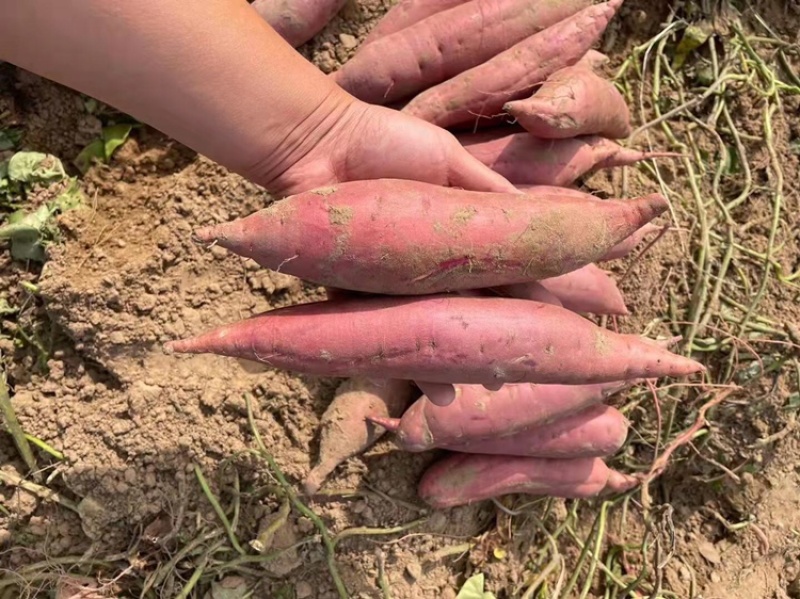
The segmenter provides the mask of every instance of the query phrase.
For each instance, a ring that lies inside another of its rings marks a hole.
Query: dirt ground
[[[18,261],[0,244],[0,298],[15,310],[0,316],[0,364],[7,372],[14,409],[25,432],[63,453],[62,460],[37,449],[39,474],[29,476],[10,437],[0,432],[0,570],[0,598],[21,597],[80,597],[338,598],[323,537],[334,540],[336,568],[350,597],[454,598],[466,577],[482,571],[497,597],[593,597],[800,598],[800,451],[795,415],[800,405],[800,301],[800,243],[798,178],[800,82],[772,86],[759,65],[779,64],[776,49],[785,48],[786,68],[798,73],[799,11],[795,3],[764,3],[737,14],[733,8],[678,3],[679,17],[713,31],[722,67],[741,56],[743,77],[700,98],[715,80],[707,50],[687,60],[688,68],[654,75],[653,54],[674,52],[677,33],[665,47],[643,46],[671,24],[670,3],[631,1],[624,7],[603,42],[612,60],[609,75],[619,73],[639,126],[667,112],[666,126],[650,126],[637,137],[638,146],[681,151],[683,158],[594,174],[582,184],[597,195],[631,197],[660,190],[672,201],[671,231],[642,257],[612,265],[632,315],[606,323],[623,331],[688,335],[693,353],[710,367],[706,388],[674,382],[658,390],[659,411],[646,387],[617,400],[632,423],[631,439],[613,462],[619,469],[645,473],[667,445],[694,424],[701,405],[736,384],[736,390],[708,412],[662,474],[646,488],[606,502],[535,501],[517,497],[444,511],[428,511],[415,495],[415,483],[436,455],[400,453],[387,438],[339,468],[320,496],[286,512],[278,471],[296,488],[316,458],[318,422],[339,381],[297,376],[213,356],[165,356],[163,342],[269,309],[323,296],[321,290],[191,240],[194,228],[246,215],[271,201],[262,190],[146,127],[136,128],[108,164],[98,164],[79,180],[86,203],[60,217],[61,241],[50,246],[45,266]],[[68,164],[118,114],[90,112],[84,97],[3,63],[0,67],[0,127],[19,126],[19,148],[51,153]],[[302,51],[326,73],[345,61],[390,2],[352,0],[330,26]],[[245,397],[252,398],[253,421],[278,469],[258,455]],[[739,27],[757,39],[775,36],[780,43],[753,42],[754,54],[736,43]],[[210,500],[214,500],[236,530],[232,540]],[[249,544],[259,538],[267,545],[263,554]],[[262,535],[277,520],[275,535]],[[27,479],[28,488],[7,483]],[[80,584],[94,590],[78,596]]]

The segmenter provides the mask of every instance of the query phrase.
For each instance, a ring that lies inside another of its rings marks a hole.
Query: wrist
[[[303,185],[303,179],[315,169],[319,170],[329,168],[328,159],[343,134],[368,106],[334,85],[329,92],[309,114],[295,123],[290,124],[285,132],[278,135],[262,157],[244,172],[245,176],[274,194],[279,195]],[[316,172],[312,179],[320,178]]]

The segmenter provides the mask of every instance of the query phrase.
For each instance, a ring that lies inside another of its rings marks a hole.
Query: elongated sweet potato
[[[408,381],[396,380],[370,380],[363,378],[352,378],[342,383],[336,391],[336,395],[321,419],[320,444],[320,453],[318,463],[310,472],[304,482],[304,489],[307,494],[315,494],[326,478],[342,462],[368,449],[385,433],[385,429],[373,423],[369,418],[399,416],[412,400],[413,387]]]
[[[598,202],[570,191],[569,197],[535,198],[527,195],[472,192],[411,181],[379,180],[352,182],[291,196],[243,219],[203,229],[195,234],[200,241],[215,243],[262,265],[328,287],[382,294],[412,295],[488,287],[548,278],[575,270],[602,257],[613,247],[668,207],[663,197],[655,195],[634,200]]]
[[[345,4],[347,0],[255,0],[251,5],[258,13],[264,19],[290,44],[296,48],[308,41],[324,28]]]
[[[436,405],[423,396],[413,403],[400,418],[369,418],[395,434],[397,446],[406,451],[421,452],[436,448],[449,448],[462,445],[466,442],[501,438],[553,422],[587,408],[631,387],[641,381],[629,380],[591,385],[555,385],[509,384],[496,391],[489,391],[478,385],[456,385],[456,399],[448,406]]]
[[[566,384],[589,384],[645,377],[682,376],[704,370],[702,365],[634,335],[616,334],[562,308],[531,301],[500,298],[437,295],[420,298],[378,296],[365,299],[317,302],[277,309],[236,323],[225,325],[190,339],[168,342],[166,352],[191,353],[210,353],[258,361],[273,367],[311,375],[400,379],[438,383],[487,384],[532,382]]]
[[[536,137],[544,139],[563,139],[595,134],[610,138],[624,138],[631,134],[630,114],[626,101],[613,84],[596,74],[592,69],[582,65],[576,65],[556,71],[531,97],[509,102],[503,107],[523,128]]]
[[[458,453],[447,457],[433,464],[423,475],[418,486],[418,493],[422,500],[436,508],[448,508],[515,493],[568,498],[590,498],[605,492],[623,492],[636,486],[639,482],[634,478],[608,468],[600,458],[555,459],[493,455],[476,455]]]
[[[557,298],[563,307],[574,312],[602,315],[625,315],[629,313],[622,295],[614,280],[609,277],[605,272],[594,264],[590,264],[579,269],[560,276],[539,281],[539,285]],[[514,298],[538,300],[540,296],[538,288],[525,283],[500,287],[499,292],[503,295]]]
[[[464,439],[459,443],[448,445],[446,449],[463,453],[558,458],[605,457],[615,454],[624,444],[627,437],[628,423],[624,416],[615,408],[603,405],[593,405],[575,414],[570,414],[552,422],[528,429],[522,430],[507,436],[487,439]]]
[[[411,27],[395,32],[363,47],[333,75],[335,82],[360,100],[377,104],[386,104],[401,100],[484,62],[529,36],[559,22],[590,4],[590,0],[474,0],[432,15]]]
[[[401,0],[388,10],[384,16],[370,32],[362,43],[362,47],[376,40],[406,28],[432,15],[446,10],[470,0]]]
[[[609,261],[622,258],[626,256],[636,248],[646,237],[663,229],[663,228],[649,222],[633,234],[612,248],[600,261]]]
[[[669,152],[646,152],[625,148],[608,139],[597,136],[588,136],[559,140],[546,140],[536,138],[527,133],[498,136],[494,133],[460,135],[459,140],[468,152],[514,184],[525,185],[537,185],[568,186],[592,170],[630,165],[642,160],[678,156]]]
[[[623,0],[610,0],[604,3],[590,6],[538,33],[528,37],[491,59],[423,92],[411,100],[402,111],[442,127],[447,127],[474,120],[482,116],[491,116],[499,113],[507,102],[530,95],[535,86],[541,83],[556,71],[579,61],[600,37]]]

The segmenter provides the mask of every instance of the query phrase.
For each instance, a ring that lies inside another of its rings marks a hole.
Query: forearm
[[[140,0],[136,2],[113,2],[98,0],[63,0],[55,3],[44,0],[0,0],[0,58],[101,100],[158,129],[230,169],[265,184],[302,157],[354,100],[286,44],[243,0],[208,0],[189,4],[181,0]]]

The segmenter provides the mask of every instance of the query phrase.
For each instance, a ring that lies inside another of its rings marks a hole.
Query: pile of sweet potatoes
[[[699,363],[669,351],[676,340],[659,341],[614,332],[597,324],[589,315],[627,315],[626,303],[615,282],[597,263],[623,258],[660,228],[652,222],[668,208],[661,195],[603,201],[572,186],[588,172],[662,156],[626,148],[617,141],[631,132],[631,118],[624,97],[600,73],[607,59],[593,49],[623,0],[594,4],[589,0],[400,0],[376,26],[349,62],[331,77],[363,101],[385,104],[454,131],[468,151],[517,186],[521,194],[484,193],[400,180],[355,181],[293,195],[245,218],[196,231],[196,238],[329,290],[328,300],[276,309],[166,345],[169,352],[216,353],[305,374],[345,378],[321,423],[320,457],[305,482],[305,491],[313,495],[339,463],[365,450],[388,430],[401,450],[450,452],[423,475],[419,488],[420,497],[434,507],[450,507],[514,492],[580,498],[632,488],[638,480],[606,466],[604,460],[625,445],[629,423],[620,411],[606,403],[608,398],[648,379],[686,376],[703,370]],[[294,44],[317,31],[343,3],[260,0],[253,5]],[[288,22],[309,24],[305,33],[289,33]]]

